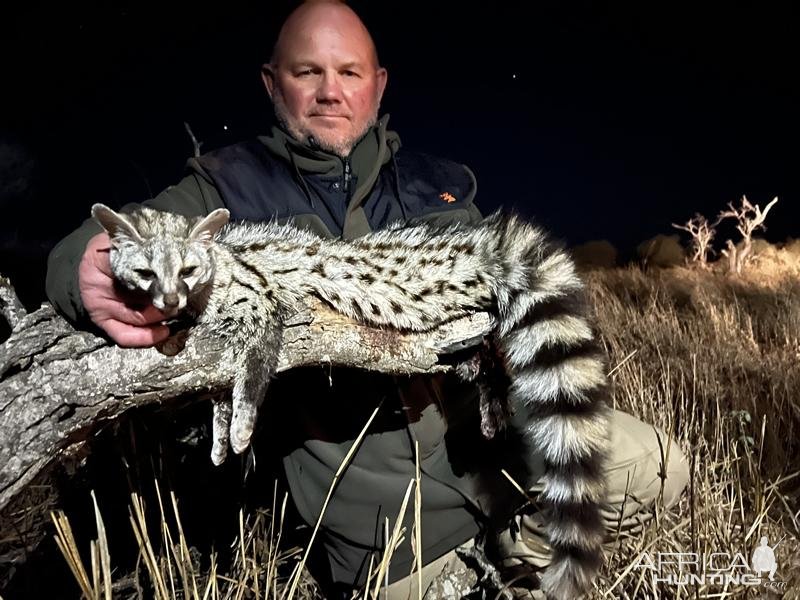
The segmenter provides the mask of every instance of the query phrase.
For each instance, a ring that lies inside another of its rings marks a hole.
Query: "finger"
[[[213,442],[211,454],[211,459],[214,465],[219,466],[225,461],[229,446],[229,434],[231,423],[232,406],[229,398],[227,398],[213,401],[213,416],[212,420]]]
[[[130,306],[125,292],[115,287],[113,279],[97,271],[89,271],[81,275],[80,287],[81,299],[83,304],[93,318],[110,319],[137,326],[154,324],[164,320],[166,316],[149,302],[139,307]]]
[[[164,325],[133,326],[113,319],[110,319],[98,324],[120,347],[150,347],[165,340],[169,336],[170,332],[168,327]]]
[[[111,242],[107,233],[103,232],[91,238],[87,244],[86,251],[90,260],[92,265],[99,271],[111,277],[112,273],[110,262],[110,254]]]
[[[79,267],[79,286],[83,289],[91,289],[98,288],[101,290],[109,290],[113,289],[114,277],[110,270],[106,272],[90,262],[83,261]]]
[[[108,302],[105,308],[109,316],[114,320],[132,326],[141,327],[158,324],[166,318],[166,315],[154,306],[149,305],[140,309],[128,306],[122,301],[117,298],[108,298]]]

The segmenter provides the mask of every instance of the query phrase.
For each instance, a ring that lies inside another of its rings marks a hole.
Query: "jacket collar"
[[[306,180],[306,175],[317,174],[344,178],[346,184],[353,186],[350,191],[342,233],[343,237],[350,239],[363,235],[371,229],[362,205],[370,193],[378,178],[383,165],[394,159],[394,155],[401,146],[398,134],[387,130],[389,115],[384,115],[356,144],[349,156],[343,159],[333,154],[294,139],[279,127],[274,126],[270,135],[258,137],[270,152],[288,162],[297,174],[297,179],[313,208],[314,197]],[[349,168],[349,177],[345,177],[346,164]],[[395,161],[395,183],[398,180]]]
[[[377,174],[381,166],[390,160],[393,152],[397,151],[401,144],[399,136],[395,132],[387,130],[389,114],[381,117],[376,123],[356,144],[348,157],[343,159],[331,153],[292,138],[287,132],[275,124],[268,135],[259,136],[259,141],[264,144],[271,153],[295,164],[303,173],[339,176],[343,174],[345,161],[349,161],[352,174],[358,183],[358,188],[370,181],[374,183],[373,174]]]

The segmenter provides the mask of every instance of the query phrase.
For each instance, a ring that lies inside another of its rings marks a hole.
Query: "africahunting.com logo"
[[[779,569],[774,550],[769,544],[768,538],[764,536],[754,551],[750,561],[741,553],[719,552],[704,553],[688,552],[675,552],[641,553],[633,567],[636,571],[647,570],[653,584],[659,583],[674,586],[697,585],[712,585],[727,586],[731,585],[760,586],[782,592],[786,590],[786,583],[777,576]]]

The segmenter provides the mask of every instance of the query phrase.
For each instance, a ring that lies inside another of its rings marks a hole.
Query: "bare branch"
[[[41,309],[24,317],[6,342],[0,346],[0,510],[34,478],[60,457],[74,454],[97,430],[130,408],[180,399],[198,400],[226,392],[232,385],[232,367],[225,363],[220,341],[189,330],[183,349],[176,353],[169,343],[158,349],[122,349],[88,333],[75,330],[46,304]],[[450,369],[439,361],[439,355],[476,344],[492,328],[492,318],[482,312],[423,334],[400,334],[357,324],[320,305],[304,307],[286,323],[278,370],[283,371],[296,367],[319,364],[341,365],[389,373],[434,373]]]
[[[724,256],[728,259],[728,273],[735,273],[737,268],[738,262],[738,254],[737,249],[735,245],[732,240],[728,239],[726,242],[726,248],[721,251]]]
[[[13,330],[22,320],[27,315],[27,311],[17,297],[15,290],[9,279],[0,275],[0,312]]]
[[[198,141],[193,132],[188,122],[184,121],[184,125],[187,132],[191,139],[193,146],[193,157],[201,157],[201,147],[203,143]]]
[[[728,203],[728,210],[720,212],[714,226],[726,218],[735,218],[737,222],[736,228],[742,236],[741,247],[737,250],[731,239],[727,241],[728,250],[725,254],[729,257],[731,271],[740,274],[746,261],[751,257],[752,243],[752,235],[757,229],[766,230],[764,222],[768,212],[779,201],[777,196],[762,210],[758,204],[752,205],[746,197],[742,195],[741,204],[737,209],[732,203]]]
[[[769,211],[778,201],[778,197],[775,197],[765,208],[763,212],[761,212],[759,205],[755,205],[754,209],[756,214],[753,220],[754,225],[752,229],[758,228],[760,225],[763,229],[763,223]]]
[[[709,253],[714,252],[711,247],[711,243],[716,233],[714,226],[709,224],[707,220],[703,215],[696,213],[694,217],[682,225],[671,223],[674,228],[688,232],[692,237],[692,256],[691,261],[703,267],[706,266]]]

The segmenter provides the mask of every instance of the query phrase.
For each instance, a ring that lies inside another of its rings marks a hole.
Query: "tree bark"
[[[149,349],[122,349],[91,333],[76,330],[46,304],[31,314],[25,314],[8,284],[0,283],[7,318],[13,329],[10,337],[0,346],[0,511],[52,464],[76,455],[94,434],[129,409],[156,402],[163,403],[190,397],[199,401],[231,389],[230,366],[223,363],[220,342],[188,330],[183,349],[175,354],[171,344]],[[318,304],[301,307],[286,324],[278,371],[314,364],[330,364],[390,373],[433,373],[449,369],[438,356],[475,345],[492,328],[491,316],[481,313],[456,321],[424,334],[406,334],[367,327],[353,322]]]

